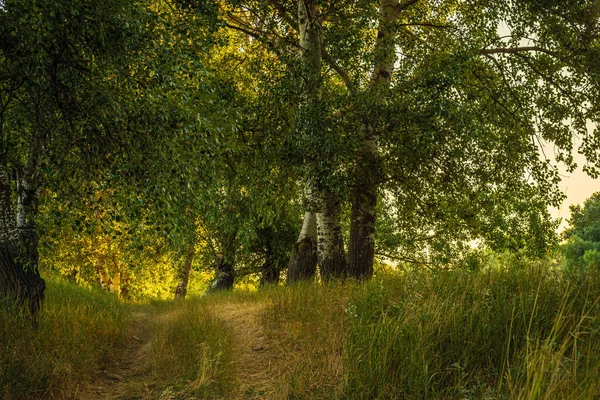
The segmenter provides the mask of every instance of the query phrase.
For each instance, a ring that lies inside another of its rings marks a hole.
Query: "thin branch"
[[[279,15],[293,30],[297,31],[298,29],[296,24],[297,24],[289,15],[286,9],[285,8],[279,1],[275,0],[269,0],[269,2],[277,11]]]
[[[416,22],[414,23],[406,23],[398,24],[399,27],[415,26],[426,27],[439,28],[444,29],[452,27],[450,26],[452,25],[439,24],[424,22]]]
[[[483,55],[498,54],[502,53],[507,54],[517,54],[525,52],[539,52],[547,54],[556,57],[557,53],[547,49],[537,46],[525,46],[527,47],[503,48],[483,49],[478,51],[479,54]]]
[[[236,30],[252,37],[258,40],[264,39],[263,38],[263,36],[266,36],[266,32],[260,31],[251,30],[247,28],[238,25],[234,25],[227,22],[226,21],[225,26],[229,28]]]
[[[349,91],[352,95],[356,94],[356,88],[354,84],[348,74],[347,71],[338,64],[336,62],[326,50],[322,48],[322,55],[324,59],[340,77]]]
[[[375,252],[375,256],[383,257],[387,258],[391,260],[409,263],[413,264],[417,264],[425,266],[430,269],[433,270],[433,269],[430,263],[412,258],[393,255],[381,252]]]

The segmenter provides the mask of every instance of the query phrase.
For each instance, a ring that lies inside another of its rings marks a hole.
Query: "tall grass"
[[[560,275],[543,265],[530,268],[499,270],[476,273],[459,271],[435,273],[415,272],[400,275],[380,277],[353,292],[347,311],[349,325],[346,346],[346,398],[393,398],[412,399],[445,398],[585,399],[600,396],[600,387],[597,381],[600,364],[600,287],[596,279],[586,279],[578,282],[562,279]]]
[[[33,329],[28,319],[0,310],[0,398],[62,398],[76,396],[80,387],[120,356],[127,331],[150,328],[135,352],[136,361],[148,364],[138,370],[144,375],[134,382],[148,396],[172,398],[238,398],[238,373],[247,372],[233,356],[252,348],[254,336],[261,334],[261,357],[270,357],[263,365],[272,388],[259,387],[275,399],[581,399],[600,398],[600,277],[595,274],[563,276],[546,264],[535,263],[482,271],[408,272],[379,275],[369,282],[326,285],[304,284],[273,288],[256,293],[233,293],[183,301],[153,303],[143,306],[122,304],[115,297],[49,279],[46,307],[37,330]],[[222,310],[236,311],[247,309],[260,316],[261,328],[248,337],[240,334],[243,325],[226,324]]]
[[[0,307],[0,397],[6,399],[29,398],[61,398],[76,395],[80,383],[90,379],[112,355],[113,351],[123,343],[128,317],[127,308],[114,297],[101,292],[80,288],[51,278],[47,280],[46,301],[37,329],[32,328],[30,320],[26,317],[17,313],[7,311],[7,307]]]
[[[344,364],[344,349],[346,325],[344,310],[349,297],[351,285],[345,284],[320,285],[314,284],[296,284],[290,287],[283,287],[271,289],[264,294],[266,302],[270,305],[262,317],[266,335],[272,343],[275,358],[273,372],[275,383],[275,398],[292,399],[338,398],[343,396]]]
[[[150,368],[152,381],[163,394],[163,397],[180,396],[176,398],[187,398],[191,396],[201,396],[198,398],[214,398],[227,396],[232,390],[233,377],[230,334],[221,321],[209,310],[206,300],[196,298],[190,300],[173,302],[153,303],[155,323],[150,349]]]

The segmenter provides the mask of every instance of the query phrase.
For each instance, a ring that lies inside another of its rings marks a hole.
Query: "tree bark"
[[[235,272],[234,268],[236,253],[236,245],[237,231],[226,234],[221,244],[222,253],[216,256],[215,263],[215,275],[213,280],[206,292],[207,294],[210,293],[227,290],[232,290],[233,288],[235,277]]]
[[[347,269],[341,225],[340,220],[340,204],[338,196],[326,191],[321,202],[321,209],[317,216],[318,246],[318,255],[321,277],[325,282],[335,278],[345,278]]]
[[[185,259],[182,265],[180,273],[180,279],[175,292],[175,299],[179,298],[183,299],[186,297],[189,280],[190,273],[193,260],[195,253],[195,244],[193,239],[186,252]]]
[[[299,134],[306,137],[318,137],[320,132],[314,132],[322,124],[318,122],[310,125],[307,121],[312,118],[318,118],[321,98],[322,86],[321,68],[322,64],[321,43],[321,34],[320,27],[317,17],[317,9],[312,0],[298,0],[298,13],[300,56],[300,63],[302,72],[301,81],[302,94],[298,112],[299,128]],[[287,284],[314,278],[317,267],[317,228],[316,215],[319,207],[316,201],[318,196],[316,187],[311,183],[309,177],[306,192],[306,209],[302,227],[297,241],[293,247],[287,271]],[[305,159],[305,163],[310,166],[313,161]]]
[[[220,255],[217,259],[215,265],[215,277],[213,281],[209,287],[206,293],[211,293],[228,290],[232,290],[234,282],[234,265],[231,260],[227,260],[224,256]]]
[[[288,284],[303,280],[313,279],[316,273],[317,265],[317,232],[316,213],[309,209],[305,212],[303,224],[299,237],[293,248],[287,270],[287,282]]]
[[[280,276],[280,272],[281,266],[277,264],[277,260],[273,257],[272,252],[272,247],[268,242],[266,250],[265,261],[261,268],[261,275],[260,286],[261,288],[266,286],[273,285],[277,285],[279,281]]]
[[[375,233],[377,194],[379,171],[376,119],[368,119],[362,126],[362,143],[358,151],[354,174],[355,180],[352,195],[351,221],[349,251],[349,275],[357,279],[371,278],[373,272],[373,267],[375,244]],[[396,23],[398,16],[395,11],[398,6],[398,0],[380,0],[378,33],[375,45],[375,60],[369,87],[376,105],[382,104],[389,89],[396,59],[395,39],[397,30]]]
[[[45,281],[40,277],[37,264],[37,246],[30,248],[31,243],[37,244],[37,240],[25,245],[21,239],[32,240],[30,232],[26,228],[24,237],[19,231],[12,205],[12,201],[10,180],[5,166],[0,166],[0,293],[22,305],[26,306],[34,320],[43,303],[45,287]],[[37,239],[37,233],[33,239]]]

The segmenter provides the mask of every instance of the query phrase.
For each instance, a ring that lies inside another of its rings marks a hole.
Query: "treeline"
[[[211,290],[231,289],[237,277],[260,271],[262,284],[277,283],[283,271],[288,282],[315,278],[318,269],[321,280],[372,277],[376,253],[395,260],[433,267],[445,266],[467,256],[475,242],[494,250],[518,251],[541,257],[558,242],[547,207],[561,204],[557,163],[576,168],[571,153],[576,149],[588,158],[584,168],[594,177],[598,172],[598,136],[587,127],[598,122],[599,1],[420,0],[300,1],[174,1],[5,0],[0,11],[0,288],[26,302],[34,313],[43,299],[44,286],[38,264],[82,282],[95,282],[144,295],[141,281],[167,284],[184,296],[193,263],[215,269]],[[579,149],[572,148],[575,134],[583,140]],[[542,152],[552,143],[555,155]]]

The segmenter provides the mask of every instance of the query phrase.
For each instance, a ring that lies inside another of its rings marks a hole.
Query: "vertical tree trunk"
[[[302,74],[301,79],[302,97],[298,112],[299,128],[299,134],[308,137],[319,134],[312,131],[321,124],[308,124],[309,118],[317,118],[320,105],[322,85],[321,70],[322,59],[321,52],[321,37],[320,28],[316,16],[316,7],[311,0],[298,0],[298,11],[300,58]],[[311,279],[316,275],[317,259],[317,230],[316,221],[317,205],[315,201],[317,196],[316,189],[312,184],[307,183],[306,208],[302,227],[297,241],[293,247],[287,271],[287,283],[292,283],[302,280]]]
[[[37,264],[37,247],[33,247],[35,254],[29,245],[24,245],[21,235],[17,226],[12,204],[10,179],[5,166],[0,166],[0,294],[15,300],[20,304],[27,306],[30,313],[34,318],[43,304],[45,287],[45,282],[39,275]],[[30,235],[29,231],[25,230],[25,235]],[[32,238],[24,236],[28,241]]]
[[[184,262],[183,262],[180,273],[180,279],[175,292],[175,299],[180,298],[182,299],[186,297],[190,273],[193,260],[195,253],[195,244],[193,239],[187,249]]]
[[[377,195],[379,172],[376,120],[366,120],[362,129],[362,143],[358,152],[355,170],[355,180],[352,195],[351,224],[349,251],[349,275],[358,279],[370,278],[373,273]],[[375,46],[375,60],[369,88],[376,106],[382,104],[387,94],[390,84],[396,58],[395,42],[397,29],[396,24],[398,17],[399,0],[380,0],[378,33]]]
[[[302,229],[297,242],[293,248],[288,270],[288,283],[313,277],[315,273],[317,258],[321,269],[321,274],[324,280],[343,275],[346,267],[343,242],[340,226],[339,199],[321,186],[309,184],[307,192],[307,208]],[[322,93],[322,77],[321,73],[322,63],[322,34],[316,6],[312,0],[298,0],[298,18],[300,38],[302,77],[302,100],[298,113],[301,134],[309,138],[309,143],[315,143],[313,138],[323,138],[325,125],[321,101]],[[307,160],[310,169],[314,169],[314,160]],[[309,153],[317,154],[317,149],[310,149]]]
[[[321,203],[321,209],[317,216],[318,244],[318,253],[321,278],[326,281],[336,278],[341,278],[345,277],[347,268],[340,219],[340,203],[337,195],[327,192],[326,191]]]
[[[232,232],[226,235],[222,243],[222,253],[217,256],[215,262],[215,275],[213,280],[206,293],[216,292],[226,290],[232,290],[234,285],[235,275],[234,267],[236,252],[236,244],[237,230],[236,232]]]

